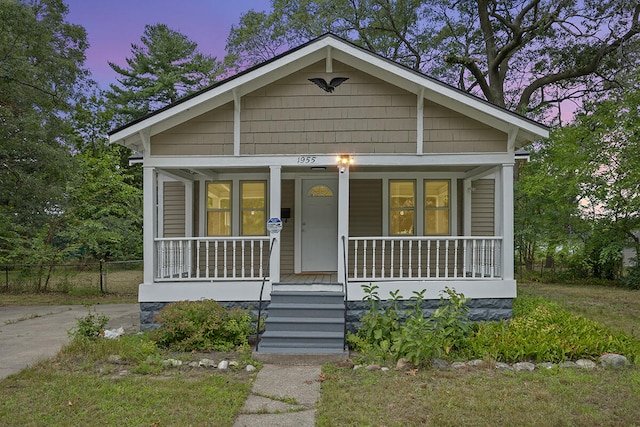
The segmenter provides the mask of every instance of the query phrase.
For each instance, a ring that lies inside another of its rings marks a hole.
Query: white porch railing
[[[255,280],[264,278],[268,272],[269,244],[269,237],[225,237],[155,238],[156,264],[155,281],[197,281],[226,280]]]
[[[455,236],[450,237],[349,237],[349,280],[360,281],[368,280],[377,281],[389,280],[482,279],[501,277],[501,259],[502,237],[481,237]]]

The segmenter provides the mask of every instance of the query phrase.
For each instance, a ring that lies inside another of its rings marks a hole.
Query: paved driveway
[[[71,305],[67,306],[35,306],[13,307],[0,307],[0,380],[42,360],[54,356],[69,339],[67,332],[76,326],[77,319],[85,316],[89,313],[87,307],[80,305]],[[108,315],[110,320],[106,328],[113,329],[122,327],[128,332],[137,332],[139,328],[139,304],[106,304],[91,306],[91,312]]]

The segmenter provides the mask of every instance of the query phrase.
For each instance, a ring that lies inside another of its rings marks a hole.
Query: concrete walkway
[[[87,307],[80,305],[70,305],[68,306],[42,306],[0,307],[0,380],[40,361],[52,357],[58,353],[64,344],[70,340],[67,331],[73,329],[77,324],[77,319],[84,317],[89,313]],[[129,333],[139,331],[139,304],[101,304],[91,307],[91,313],[104,314],[111,318],[106,328],[111,329],[122,327]]]
[[[253,385],[252,391],[233,427],[247,427],[252,426],[271,427],[285,427],[289,426],[302,427],[315,426],[315,406],[320,394],[320,384],[318,380],[321,373],[321,365],[308,365],[298,366],[265,364],[258,374]]]

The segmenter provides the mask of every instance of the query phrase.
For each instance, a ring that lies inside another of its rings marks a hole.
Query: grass
[[[320,426],[373,426],[462,425],[547,426],[596,425],[601,426],[640,425],[640,370],[636,367],[622,371],[606,370],[557,369],[529,372],[506,372],[483,368],[454,371],[423,370],[407,372],[352,370],[326,364],[323,369],[325,378],[316,414],[316,424]],[[27,369],[0,382],[0,425],[50,426],[65,425],[232,425],[250,390],[253,375],[242,371],[219,372],[189,367],[167,368],[160,363],[161,358],[205,357],[216,360],[220,355],[178,354],[161,351],[144,335],[117,340],[75,341],[53,359]],[[608,287],[535,284],[523,284],[518,291],[523,295],[537,295],[555,300],[571,311],[637,337],[640,317],[640,292]],[[120,362],[108,362],[111,354],[121,355]],[[0,294],[0,305],[4,304],[6,294]]]
[[[518,283],[518,294],[546,297],[559,303],[569,311],[617,330],[621,331],[640,340],[640,290],[631,290],[610,286],[588,285],[543,284],[539,283]]]
[[[515,426],[549,426],[596,425],[601,426],[640,425],[640,370],[636,367],[624,371],[568,369],[537,370],[533,372],[507,372],[483,368],[471,368],[461,371],[442,371],[427,369],[407,373],[392,370],[388,372],[343,369],[327,364],[323,369],[325,376],[316,415],[316,425],[321,426],[410,426],[424,425],[445,426],[485,426],[492,425]],[[640,292],[601,286],[581,286],[526,284],[519,287],[520,294],[546,297],[560,303],[566,309],[638,338],[640,303]]]
[[[228,426],[232,424],[248,395],[254,375],[241,370],[216,371],[209,369],[184,366],[168,368],[163,366],[162,359],[170,357],[186,360],[234,358],[235,354],[170,354],[157,348],[145,335],[122,337],[118,340],[104,340],[75,339],[54,358],[31,367],[0,382],[2,397],[0,401],[0,425],[41,426],[93,425],[117,426],[124,425],[205,425]],[[117,361],[111,355],[118,355]]]
[[[317,409],[316,422],[317,426],[414,426],[423,425],[446,426],[564,426],[581,425],[602,426],[639,425],[640,409],[637,404],[640,398],[640,372],[636,369],[629,371],[588,371],[568,369],[557,369],[527,373],[477,369],[462,372],[452,371],[422,370],[413,375],[398,371],[380,372],[354,371],[327,365],[323,368],[327,378],[322,385],[321,400]]]
[[[137,303],[138,286],[142,281],[142,272],[139,268],[135,270],[118,270],[108,271],[102,286],[107,292],[100,292],[99,283],[99,274],[95,272],[87,272],[81,271],[64,275],[64,281],[51,285],[49,291],[34,292],[31,287],[25,284],[19,285],[4,286],[0,287],[0,306],[51,305],[90,305],[120,303]]]

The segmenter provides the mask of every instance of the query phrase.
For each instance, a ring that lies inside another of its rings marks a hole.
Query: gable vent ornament
[[[312,78],[308,80],[314,83],[319,87],[329,93],[333,92],[335,88],[347,80],[349,79],[345,77],[334,77],[328,84],[325,79],[321,78]]]

